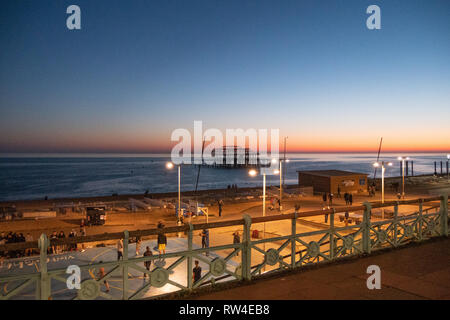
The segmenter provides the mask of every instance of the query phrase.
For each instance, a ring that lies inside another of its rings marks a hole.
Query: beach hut
[[[298,185],[301,187],[313,187],[314,192],[324,192],[337,194],[339,189],[341,194],[346,192],[350,193],[367,192],[367,180],[368,174],[337,170],[314,170],[312,171],[297,171],[298,175]]]

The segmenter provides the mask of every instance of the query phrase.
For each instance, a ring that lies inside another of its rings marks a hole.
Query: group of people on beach
[[[353,195],[351,193],[347,193],[347,191],[344,195],[344,198],[346,205],[350,205],[350,207],[353,203]]]
[[[333,193],[328,193],[324,192],[322,196],[323,202],[323,208],[328,207],[328,210],[332,205],[334,196]]]
[[[81,227],[78,235],[74,228],[67,236],[62,229],[58,234],[55,230],[48,237],[50,244],[47,250],[47,254],[58,254],[70,251],[77,251],[77,244],[57,244],[53,242],[57,240],[62,240],[66,238],[70,238],[78,236],[86,236],[86,231],[85,227]],[[0,245],[15,243],[33,242],[35,240],[30,232],[25,235],[22,233],[10,232],[8,233],[2,232],[0,236]],[[0,252],[0,257],[9,259],[14,258],[19,258],[33,255],[38,253],[36,249],[30,248],[25,248],[27,249],[13,250]],[[81,244],[80,252],[84,252],[84,246],[85,245]]]
[[[332,193],[328,193],[324,192],[322,196],[323,204],[323,208],[327,207],[329,209],[333,204],[334,194]],[[346,205],[352,205],[353,203],[353,196],[351,193],[345,192],[344,194],[344,198]],[[338,190],[338,198],[341,198],[340,189],[339,187]]]
[[[164,225],[161,221],[159,221],[157,227],[159,229],[157,237],[157,247],[154,248],[158,250],[160,256],[166,253],[167,237],[163,231]],[[193,273],[192,277],[194,283],[200,280],[202,271],[201,267],[199,265],[199,261],[195,259],[195,266],[192,271]],[[206,248],[209,247],[209,230],[205,229],[199,234],[202,238],[202,248]],[[123,239],[119,239],[117,243],[117,260],[123,260],[123,252],[124,246]],[[143,278],[145,279],[150,276],[147,274],[151,271],[152,259],[143,262],[145,268],[148,272],[144,272]],[[141,237],[137,236],[136,239],[136,256],[139,256],[140,254]],[[153,253],[150,246],[146,246],[146,250],[143,254],[144,257],[152,257]],[[98,279],[102,279],[106,274],[104,267],[100,267],[97,275]],[[103,282],[105,286],[105,292],[110,292],[110,287],[108,281],[104,280]],[[159,264],[164,264],[164,259],[160,259]],[[104,261],[99,261],[100,264]]]
[[[25,237],[23,233],[9,232],[8,233],[2,232],[0,236],[0,245],[15,243],[19,243],[33,241],[33,238],[29,232]],[[32,249],[23,249],[21,250],[0,251],[0,257],[5,258],[18,258],[26,256],[30,256],[32,253]]]
[[[333,193],[323,193],[322,198],[323,202],[323,206],[322,208],[323,210],[332,208],[333,200],[334,196]],[[353,197],[352,193],[345,192],[344,194],[344,198],[346,205],[348,205],[352,206],[353,202]],[[349,216],[348,218],[349,213],[347,211],[345,214],[345,221],[347,227],[348,221]],[[324,219],[325,223],[328,223],[328,214],[324,214]],[[338,187],[338,198],[341,198],[340,187]]]
[[[58,234],[56,231],[53,231],[49,238],[51,242],[49,247],[48,249],[48,253],[53,254],[59,254],[64,252],[73,251],[77,251],[77,245],[76,243],[70,244],[61,244],[57,245],[54,243],[52,243],[52,240],[62,240],[66,238],[64,231],[60,231]],[[67,238],[72,238],[78,236],[77,232],[73,228],[69,234],[68,234]],[[81,227],[80,230],[80,236],[85,236],[86,234],[85,227]],[[83,247],[81,250],[84,251]]]
[[[164,232],[164,224],[159,220],[157,227],[159,229],[157,237],[157,246],[153,249],[157,249],[160,256],[166,254],[167,237]],[[198,260],[194,260],[194,267],[192,270],[192,275],[193,283],[198,282],[202,276],[202,269]],[[209,229],[204,229],[198,234],[201,238],[201,244],[203,249],[209,248]],[[123,252],[124,246],[123,239],[119,239],[117,243],[117,260],[123,260]],[[153,259],[150,259],[143,262],[145,268],[148,272],[144,272],[143,278],[146,279],[151,271],[151,267]],[[239,231],[236,231],[232,234],[233,238],[233,244],[239,244],[241,241]],[[143,253],[143,257],[153,257],[153,253],[150,246],[146,246],[145,252]],[[136,256],[140,255],[141,238],[138,236],[136,239]],[[98,273],[98,279],[102,279],[107,274],[102,266]],[[110,288],[107,280],[103,280],[107,292],[109,292]],[[155,266],[164,263],[164,259],[160,257],[158,262],[155,262]],[[204,255],[209,256],[207,250]],[[102,261],[98,262],[102,264]]]

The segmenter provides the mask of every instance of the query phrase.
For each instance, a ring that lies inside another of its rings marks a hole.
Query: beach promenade
[[[272,300],[330,299],[342,299],[349,300],[360,299],[364,300],[391,299],[439,299],[450,300],[450,239],[438,239],[417,245],[413,245],[369,256],[317,267],[307,270],[302,270],[266,279],[256,280],[250,284],[211,293],[199,294],[187,299],[206,300],[238,300],[242,299],[259,300],[267,299]],[[370,275],[366,273],[367,267],[374,264],[381,268],[381,289],[369,290],[366,285],[367,279]]]
[[[447,298],[450,293],[447,286],[450,263],[448,235],[448,197],[444,195],[396,201],[365,203],[348,206],[340,204],[331,208],[317,208],[317,198],[302,199],[302,211],[296,213],[290,210],[261,216],[259,206],[249,205],[238,219],[206,221],[204,217],[190,224],[83,236],[48,241],[48,237],[41,235],[38,241],[5,244],[0,250],[13,253],[30,247],[39,255],[39,259],[22,257],[17,261],[4,260],[0,282],[4,293],[3,298],[32,299],[125,299],[166,298],[160,295],[173,294],[193,299],[190,293],[205,292],[202,287],[212,289],[228,289],[234,286],[232,281],[225,287],[220,283],[241,279],[251,280],[257,287],[240,296],[246,299],[283,299],[284,295],[297,299],[327,298],[332,299],[349,299],[366,298],[366,292],[382,292],[367,289],[365,282],[368,276],[366,270],[369,265],[378,265],[382,271],[382,285],[412,294],[409,298]],[[68,264],[79,266],[82,287],[78,293],[65,289]],[[168,235],[167,252],[160,256],[157,252],[155,235],[163,233]],[[76,243],[78,247],[86,242],[86,250],[65,252],[61,255],[54,247],[65,248]],[[201,277],[193,281],[191,274],[194,263],[200,262]],[[325,262],[334,262],[337,269],[320,275]],[[147,246],[155,252],[150,256],[142,256],[142,249]],[[396,250],[403,246],[410,249],[423,248],[416,252]],[[202,233],[208,231],[208,244],[203,245]],[[124,259],[117,255],[120,238]],[[103,288],[104,280],[111,282],[111,291]],[[152,269],[143,269],[145,261],[152,261]],[[384,261],[378,252],[394,256]],[[143,240],[139,250],[135,241],[138,237]],[[105,268],[107,275],[98,276],[100,268]],[[342,215],[345,211],[350,218],[346,222]],[[257,286],[268,282],[266,290]],[[233,290],[226,290],[221,294],[233,294]],[[234,240],[234,233],[240,235],[238,242]],[[407,287],[412,283],[419,283],[418,287]],[[320,297],[322,288],[328,293]],[[314,281],[316,272],[321,281]],[[217,296],[217,300],[231,298]],[[304,278],[303,273],[314,274]]]

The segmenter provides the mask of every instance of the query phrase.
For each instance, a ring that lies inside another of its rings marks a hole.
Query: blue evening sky
[[[205,127],[228,128],[280,128],[280,135],[287,135],[293,151],[376,148],[379,137],[383,136],[390,149],[442,150],[450,146],[450,1],[399,0],[395,1],[363,0],[268,1],[230,0],[225,1],[201,0],[122,1],[116,0],[27,1],[7,0],[1,3],[0,21],[0,152],[105,152],[136,152],[169,150],[171,130],[182,127],[192,130],[193,120],[203,120]],[[381,7],[381,30],[367,30],[365,9],[373,3]],[[66,25],[66,9],[71,3],[81,7],[81,30],[67,30]]]

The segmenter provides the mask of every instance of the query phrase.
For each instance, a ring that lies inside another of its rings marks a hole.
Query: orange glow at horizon
[[[76,133],[67,131],[56,134],[49,132],[37,137],[31,134],[26,134],[20,137],[14,136],[5,137],[4,146],[11,147],[21,146],[25,152],[68,152],[73,152],[151,153],[170,152],[178,142],[170,140],[170,132],[166,131],[155,133],[140,129],[133,132],[121,130],[113,132],[88,132]],[[286,151],[290,153],[297,152],[321,153],[328,152],[377,152],[380,139],[372,134],[362,133],[345,132],[338,135],[330,135],[323,132],[314,132],[304,130],[306,132],[286,132],[287,140],[287,147]],[[400,135],[396,133],[386,133],[383,137],[382,152],[450,152],[450,133],[435,131],[429,133],[425,132],[412,132],[408,135]],[[280,130],[279,153],[284,152],[284,133]],[[269,139],[268,148],[270,153],[271,147]]]

